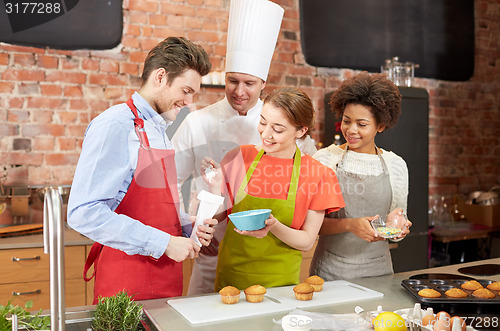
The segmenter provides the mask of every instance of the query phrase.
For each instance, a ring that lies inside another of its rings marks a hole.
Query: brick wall
[[[111,105],[125,101],[139,85],[139,77],[145,55],[157,42],[170,35],[182,35],[204,46],[209,53],[215,70],[223,70],[229,0],[124,0],[124,31],[121,44],[112,50],[98,51],[83,50],[65,51],[16,46],[0,42],[0,166],[8,167],[8,183],[51,184],[71,184],[85,129],[91,119]],[[500,183],[500,120],[498,116],[500,100],[500,3],[495,0],[476,0],[476,60],[474,76],[468,82],[448,82],[426,79],[416,79],[415,86],[426,88],[430,96],[430,195],[450,195],[484,189]],[[337,87],[343,79],[354,74],[353,70],[316,68],[306,64],[300,48],[298,0],[275,0],[286,10],[265,93],[279,86],[288,85],[300,87],[312,97],[317,111],[317,124],[312,137],[318,142],[322,142],[324,113],[323,98],[325,93]],[[215,88],[203,88],[197,99],[198,109],[223,97],[223,90]]]

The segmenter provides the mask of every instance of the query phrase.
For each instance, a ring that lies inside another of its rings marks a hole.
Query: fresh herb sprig
[[[18,319],[18,326],[23,327],[28,330],[46,330],[50,328],[50,316],[41,316],[42,308],[37,314],[33,315],[27,310],[33,307],[33,301],[27,301],[24,308],[22,307],[11,305],[12,299],[8,301],[7,306],[0,305],[0,331],[8,331],[12,330],[12,321],[9,315],[17,315]]]
[[[137,330],[142,316],[142,309],[143,305],[136,302],[125,292],[121,291],[114,296],[109,297],[99,298],[94,314],[93,329],[96,331],[130,331]]]

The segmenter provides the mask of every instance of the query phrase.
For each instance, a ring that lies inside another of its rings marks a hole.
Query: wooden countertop
[[[34,248],[43,247],[43,237],[40,233],[36,235],[28,235],[15,237],[3,238],[0,239],[0,249],[13,249]],[[64,236],[65,246],[84,245],[92,245],[93,241],[66,226]]]

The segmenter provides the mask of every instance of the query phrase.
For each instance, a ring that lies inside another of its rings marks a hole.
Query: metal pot
[[[497,193],[492,191],[487,191],[489,192],[482,192],[476,199],[476,203],[480,205],[495,205],[499,204],[499,197]]]

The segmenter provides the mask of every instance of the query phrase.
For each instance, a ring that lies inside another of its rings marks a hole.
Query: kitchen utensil
[[[489,191],[494,192],[499,196],[500,196],[500,186],[496,185],[497,186],[493,186]]]
[[[224,197],[216,195],[204,190],[202,190],[197,197],[200,201],[196,218],[195,224],[191,235],[191,239],[201,246],[201,244],[196,234],[197,229],[199,225],[203,225],[204,220],[209,219],[213,217],[224,200]]]
[[[470,193],[469,192],[468,199],[470,200],[474,200],[478,198],[483,192],[481,191],[474,191]]]
[[[414,73],[414,69],[419,67],[419,65],[411,62],[400,62],[399,57],[394,57],[391,59],[386,59],[384,65],[381,66],[381,72],[386,74],[389,79],[393,81],[396,86],[402,86],[411,87],[413,83]]]
[[[397,213],[392,213],[386,216],[381,216],[374,220],[370,222],[372,227],[376,231],[378,235],[384,238],[388,238],[388,239],[397,237],[401,232],[405,224],[406,220],[405,215]]]
[[[499,203],[499,197],[497,193],[492,191],[488,191],[486,192],[482,192],[476,199],[476,203],[480,205],[495,205]]]
[[[462,289],[469,295],[465,298],[455,298],[447,297],[445,293],[448,289],[455,288],[461,288],[461,284],[467,281],[466,279],[431,279],[427,280],[409,279],[404,279],[401,284],[423,307],[433,306],[435,312],[440,310],[457,312],[464,311],[469,313],[475,310],[482,313],[490,311],[494,311],[498,312],[500,308],[500,295],[494,290],[495,297],[491,299],[485,299],[472,296],[472,291]],[[435,298],[426,298],[418,295],[418,291],[425,288],[431,288],[441,293],[441,297]],[[493,282],[493,280],[478,279],[477,281],[485,287],[489,284]]]
[[[424,274],[419,274],[411,276],[410,279],[420,279],[424,280],[441,279],[447,279],[445,280],[452,279],[458,279],[473,280],[474,278],[466,276],[455,274],[435,273],[428,273]]]
[[[243,211],[239,212],[228,215],[229,218],[238,229],[242,231],[246,230],[247,231],[252,231],[261,229],[265,227],[265,222],[269,217],[271,210],[269,209],[258,209],[254,210]]]

